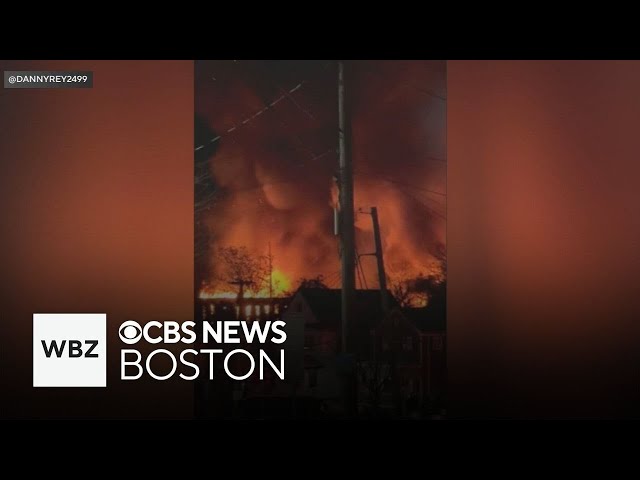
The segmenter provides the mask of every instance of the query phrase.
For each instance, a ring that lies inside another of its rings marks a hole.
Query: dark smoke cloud
[[[215,243],[244,245],[257,252],[266,253],[270,241],[276,266],[293,280],[323,274],[337,285],[339,268],[337,240],[333,235],[332,178],[337,172],[337,75],[335,61],[209,61],[196,63],[196,112],[221,136],[216,154],[208,164],[218,188],[207,222]],[[391,276],[414,275],[434,270],[434,258],[445,243],[446,197],[429,191],[446,193],[446,74],[444,62],[365,61],[352,63],[350,76],[356,209],[378,206],[387,266]],[[358,248],[361,253],[374,251],[370,215],[358,214],[357,219]],[[374,261],[364,257],[363,262],[370,288],[376,285]],[[284,95],[282,100],[256,117],[251,116]],[[286,93],[303,82],[294,93]]]

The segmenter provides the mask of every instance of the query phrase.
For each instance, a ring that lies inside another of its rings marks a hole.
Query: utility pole
[[[383,253],[377,207],[371,207],[370,213],[372,218],[375,246],[375,254],[377,261],[377,266],[382,309],[385,316],[389,316],[389,299],[386,282],[386,274],[384,264]],[[400,387],[398,374],[396,345],[393,345],[391,355],[391,376],[393,395],[396,406],[396,415],[401,416],[401,406]]]
[[[389,310],[389,301],[387,288],[382,246],[378,216],[376,207],[372,207],[371,212],[374,234],[375,245],[376,251],[375,255],[377,260],[377,265],[379,281],[379,285],[381,296],[382,308],[384,313],[387,314]]]
[[[346,82],[344,61],[339,61],[338,66],[338,75],[339,153],[340,181],[339,186],[340,224],[342,295],[341,309],[342,319],[342,328],[341,349],[343,353],[349,352],[350,342],[349,334],[353,326],[353,309],[355,285],[355,239],[354,216],[353,181],[353,172],[350,143],[351,139],[350,118],[345,98]]]
[[[351,152],[351,127],[348,102],[346,100],[346,83],[345,66],[343,61],[338,61],[338,118],[339,168],[339,190],[341,263],[342,286],[341,291],[341,350],[343,358],[343,363],[345,412],[347,416],[352,418],[357,416],[357,378],[356,374],[357,362],[355,357],[356,351],[353,340],[354,324],[355,276],[355,237],[354,216],[353,171]]]
[[[381,238],[378,215],[377,212],[377,207],[371,207],[370,212],[359,210],[360,213],[370,214],[372,217],[375,247],[375,252],[363,254],[360,256],[375,256],[377,261],[377,266],[379,285],[381,296],[381,302],[382,310],[386,316],[389,312],[389,298],[386,281],[386,274],[384,264],[383,252]]]
[[[238,319],[243,320],[246,316],[244,309],[245,304],[244,299],[244,294],[245,286],[249,286],[253,283],[242,278],[238,278],[238,279],[228,282],[230,285],[239,286],[239,292],[237,298],[236,303],[239,309]]]

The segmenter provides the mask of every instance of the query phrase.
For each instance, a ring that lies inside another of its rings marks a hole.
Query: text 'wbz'
[[[138,380],[146,373],[153,379],[162,381],[167,380],[177,374],[182,380],[194,380],[200,376],[201,368],[208,368],[208,379],[213,380],[215,368],[214,358],[223,358],[221,370],[230,378],[236,380],[245,380],[252,375],[259,364],[259,380],[265,379],[265,368],[267,364],[280,379],[284,381],[284,349],[279,350],[279,362],[278,367],[264,350],[259,349],[257,363],[250,351],[238,348],[225,353],[223,349],[186,349],[177,354],[169,350],[161,348],[149,352],[144,359],[141,351],[131,348],[121,349],[121,380]],[[218,321],[216,322],[203,322],[200,342],[204,344],[211,342],[217,344],[264,343],[283,344],[286,340],[285,321],[266,322]],[[120,326],[119,335],[122,342],[129,345],[137,344],[143,338],[148,344],[175,344],[179,343],[192,344],[198,341],[195,322],[155,321],[148,322],[143,326],[130,319]],[[198,359],[200,355],[208,356],[206,363]],[[224,354],[224,357],[215,357],[216,354]]]

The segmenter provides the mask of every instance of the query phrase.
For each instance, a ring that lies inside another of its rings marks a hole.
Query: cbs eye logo
[[[128,320],[121,324],[119,330],[119,336],[122,342],[128,345],[132,345],[137,343],[143,338],[148,344],[157,344],[162,342],[170,344],[174,344],[179,342],[186,343],[193,343],[196,339],[196,335],[194,331],[195,322],[188,321],[181,324],[175,321],[167,321],[163,322],[155,321],[149,321],[142,326],[134,320]]]
[[[137,322],[130,320],[124,322],[120,327],[119,331],[119,335],[122,342],[129,345],[135,344],[139,341],[143,334],[142,328],[140,326]]]

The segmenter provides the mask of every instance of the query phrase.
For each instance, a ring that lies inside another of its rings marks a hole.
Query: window
[[[443,340],[442,336],[438,335],[439,336],[434,336],[432,339],[432,349],[435,351],[442,351],[443,349]]]
[[[413,349],[413,340],[411,336],[408,336],[404,338],[403,345],[403,349],[406,351],[412,351]]]
[[[389,346],[387,341],[383,341],[382,344],[382,349],[383,351],[387,351],[389,350]]]
[[[302,311],[302,304],[301,302],[297,302],[296,305],[296,311],[297,313],[301,313]]]

